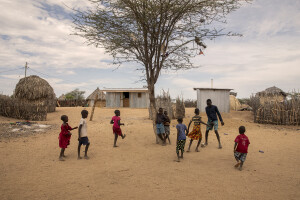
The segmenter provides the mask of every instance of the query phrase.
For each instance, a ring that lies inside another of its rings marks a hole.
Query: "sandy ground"
[[[0,144],[1,161],[0,166],[0,199],[7,199],[165,199],[273,199],[300,199],[300,159],[299,152],[300,132],[299,127],[288,127],[253,124],[250,112],[233,112],[229,114],[222,114],[226,125],[220,128],[221,139],[224,149],[217,149],[217,141],[214,133],[210,131],[209,144],[206,148],[201,148],[199,153],[194,151],[196,143],[192,145],[192,152],[184,154],[184,161],[179,163],[173,161],[176,159],[175,146],[175,119],[171,125],[171,145],[163,146],[155,144],[151,121],[147,119],[147,109],[121,109],[121,118],[125,125],[122,129],[127,135],[126,139],[118,141],[119,148],[113,148],[113,138],[112,129],[109,122],[113,114],[113,109],[96,108],[94,120],[88,122],[88,133],[91,144],[89,152],[90,160],[77,160],[77,131],[73,131],[71,144],[66,150],[67,158],[65,162],[58,161],[59,152],[58,141],[59,129],[51,129],[46,133],[23,137],[6,139],[2,138]],[[250,142],[249,153],[242,172],[234,168],[233,146],[239,125],[245,125]],[[69,124],[76,127],[81,117],[80,112],[82,108],[58,108],[57,112],[48,114],[48,121],[43,123],[51,124],[57,127],[61,125],[60,117],[63,113],[69,116]],[[193,114],[193,109],[187,109],[187,117],[183,123],[188,124]],[[15,120],[1,117],[0,122],[5,123]],[[261,149],[266,153],[258,153]],[[201,126],[204,133],[205,126]]]

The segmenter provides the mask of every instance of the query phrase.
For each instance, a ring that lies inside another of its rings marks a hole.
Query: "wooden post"
[[[95,98],[94,104],[92,110],[90,118],[90,121],[92,121],[94,113],[94,112],[98,98],[98,93]]]

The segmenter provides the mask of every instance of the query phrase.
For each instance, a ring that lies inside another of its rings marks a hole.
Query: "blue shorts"
[[[207,123],[208,125],[212,124],[212,126],[207,126],[206,130],[213,130],[213,127],[216,132],[218,129],[218,120],[214,120],[216,121],[211,121],[213,122],[209,121]]]
[[[88,137],[81,137],[79,140],[79,145],[85,145],[90,144]]]
[[[161,122],[161,124],[156,124],[157,134],[164,134],[165,132],[164,126]]]

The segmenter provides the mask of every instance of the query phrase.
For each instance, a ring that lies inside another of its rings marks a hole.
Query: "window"
[[[138,98],[141,98],[142,96],[142,94],[140,93],[138,93]]]

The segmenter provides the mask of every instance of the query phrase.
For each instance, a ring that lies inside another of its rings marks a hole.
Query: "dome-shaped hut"
[[[34,104],[38,106],[47,106],[47,112],[54,112],[56,107],[56,96],[53,89],[47,81],[37,76],[33,75],[20,79],[20,80],[17,84],[14,93],[14,97],[21,101]]]

